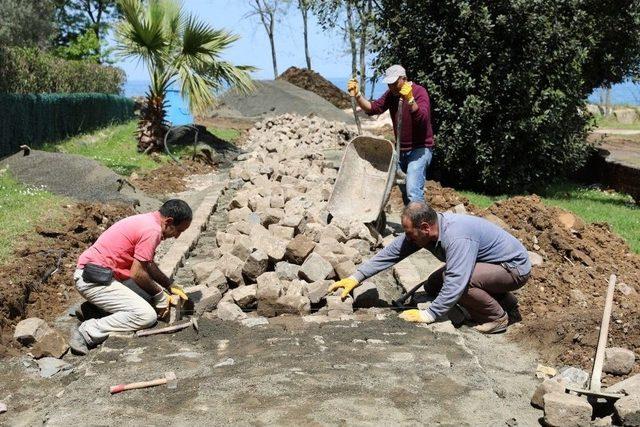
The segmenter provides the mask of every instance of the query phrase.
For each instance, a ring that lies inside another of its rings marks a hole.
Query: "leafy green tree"
[[[122,9],[123,17],[116,27],[117,46],[116,50],[124,57],[141,60],[149,70],[151,83],[146,96],[146,103],[141,112],[138,132],[139,150],[146,151],[158,150],[162,147],[165,130],[165,108],[167,91],[172,84],[179,83],[180,93],[188,101],[191,112],[198,113],[213,105],[215,101],[213,92],[221,88],[223,82],[244,92],[249,91],[252,87],[252,81],[247,73],[255,68],[248,66],[237,66],[220,59],[220,54],[239,38],[223,30],[217,30],[198,20],[196,16],[183,12],[180,2],[169,0],[150,0],[145,4],[140,0],[122,0],[119,5]]]
[[[52,21],[54,9],[52,2],[46,0],[40,1],[37,6],[32,0],[0,0],[0,46],[15,46],[26,47],[33,46],[41,48],[47,47],[54,35],[55,29]]]
[[[595,88],[605,83],[616,83],[631,75],[637,75],[640,62],[640,3],[636,0],[499,0],[488,2],[473,2],[466,0],[422,0],[418,1],[378,0],[376,14],[378,27],[376,68],[380,70],[393,63],[401,63],[407,70],[410,78],[425,85],[431,94],[433,118],[436,135],[436,159],[448,183],[495,193],[526,191],[571,173],[584,164],[589,151],[585,138],[591,119],[584,109],[587,96]]]

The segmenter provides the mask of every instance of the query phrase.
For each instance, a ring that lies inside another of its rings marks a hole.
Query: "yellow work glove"
[[[428,311],[424,310],[414,309],[409,309],[411,310],[406,310],[400,313],[399,317],[404,320],[408,322],[421,323],[425,323],[427,324],[435,322],[435,320]]]
[[[349,294],[355,287],[359,286],[359,282],[355,279],[350,277],[349,278],[343,279],[335,283],[329,287],[328,292],[330,293],[335,291],[341,288],[343,288],[341,295],[342,300],[346,299],[349,295]]]
[[[176,295],[180,297],[183,301],[188,301],[188,297],[181,286],[177,285],[173,285],[170,287],[170,291],[172,295]]]
[[[400,90],[400,95],[403,97],[404,101],[410,104],[414,102],[414,97],[412,91],[412,85],[407,82],[405,82],[402,86]]]
[[[350,95],[355,97],[359,96],[360,92],[359,91],[359,87],[358,83],[356,79],[350,79],[348,82],[347,86],[347,90]]]

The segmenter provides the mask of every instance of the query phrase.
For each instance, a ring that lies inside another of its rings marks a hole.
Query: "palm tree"
[[[245,93],[254,88],[248,73],[255,68],[250,66],[237,66],[220,59],[220,54],[240,37],[223,30],[216,30],[193,15],[183,11],[181,3],[176,0],[149,0],[144,2],[140,0],[120,0],[119,4],[121,8],[123,17],[116,27],[116,51],[124,58],[134,58],[144,63],[149,70],[151,83],[146,94],[146,102],[141,110],[137,134],[139,150],[147,152],[161,149],[167,128],[165,119],[166,95],[172,84],[179,82],[181,96],[187,100],[192,112],[198,114],[215,104],[214,91],[222,87],[223,82]]]

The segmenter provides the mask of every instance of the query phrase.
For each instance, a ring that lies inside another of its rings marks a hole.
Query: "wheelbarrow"
[[[351,103],[359,135],[350,141],[344,152],[337,177],[327,207],[328,212],[334,217],[341,216],[367,224],[372,224],[378,232],[382,232],[386,225],[386,217],[384,209],[389,199],[392,187],[396,182],[403,183],[405,176],[403,172],[398,169],[398,155],[400,146],[399,131],[395,144],[386,139],[361,135],[361,125],[357,115],[355,98],[351,96]],[[402,97],[398,103],[397,121],[398,129],[402,129]]]
[[[368,136],[357,136],[349,142],[344,152],[337,177],[327,205],[328,212],[334,217],[343,217],[359,221],[366,224],[371,223],[380,232],[386,227],[386,217],[384,213],[384,208],[388,202],[396,174],[396,170],[398,162],[396,151],[393,143],[385,139]]]

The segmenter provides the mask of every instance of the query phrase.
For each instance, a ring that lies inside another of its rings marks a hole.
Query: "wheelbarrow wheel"
[[[378,233],[382,234],[386,227],[386,214],[383,209],[380,214],[376,220],[374,224],[375,228]]]

